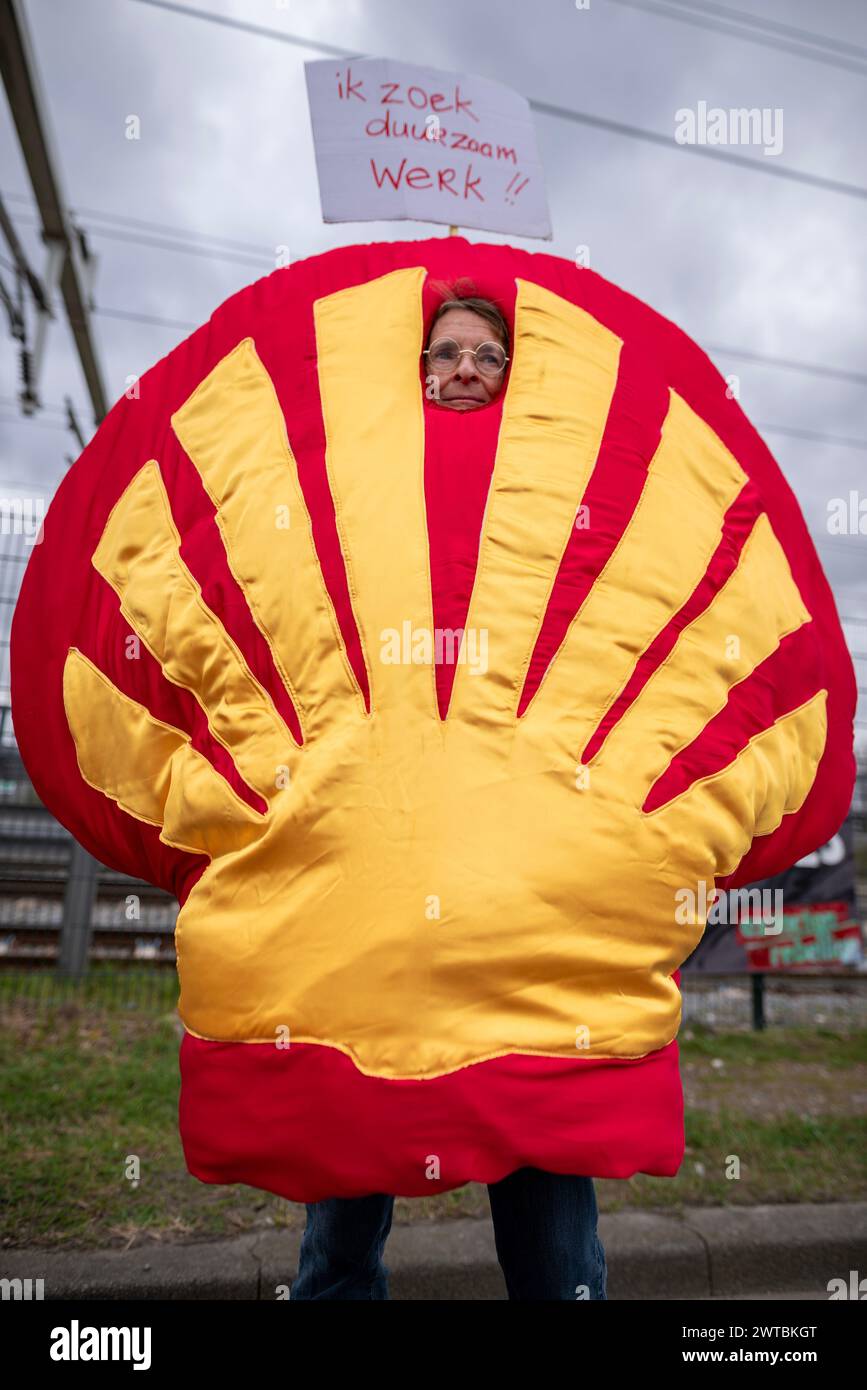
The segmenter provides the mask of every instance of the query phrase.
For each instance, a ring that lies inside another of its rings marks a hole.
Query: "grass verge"
[[[54,1247],[126,1246],[144,1241],[214,1238],[263,1227],[303,1225],[304,1207],[246,1186],[220,1187],[200,1183],[187,1173],[177,1130],[179,1024],[174,1006],[176,983],[172,975],[150,1007],[131,1009],[95,981],[85,1003],[72,991],[50,1003],[7,997],[0,978],[0,1244]],[[864,1157],[867,1103],[867,1032],[840,1034],[824,1029],[719,1034],[693,1026],[680,1033],[686,1112],[686,1155],[675,1179],[637,1175],[628,1181],[596,1180],[600,1211],[647,1209],[674,1211],[689,1205],[744,1204],[865,1199],[867,1191]],[[471,1185],[432,1198],[396,1199],[395,1223],[489,1214],[485,1186]],[[135,1187],[127,1175],[131,1155],[140,1160],[141,1178]],[[732,1179],[733,1157],[738,1160],[740,1176]]]

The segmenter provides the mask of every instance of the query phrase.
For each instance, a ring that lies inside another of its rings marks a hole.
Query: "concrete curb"
[[[599,1234],[607,1254],[609,1299],[686,1299],[758,1295],[772,1289],[809,1292],[826,1297],[828,1280],[867,1268],[867,1202],[859,1203],[685,1209],[681,1216],[639,1211],[599,1216]],[[295,1275],[301,1230],[251,1233],[219,1241],[144,1245],[127,1251],[113,1250],[48,1252],[37,1249],[0,1250],[0,1278],[43,1280],[47,1300],[95,1299],[274,1300],[279,1286],[290,1285]],[[384,1254],[392,1300],[505,1300],[507,1291],[497,1261],[491,1219],[466,1219],[393,1226]]]

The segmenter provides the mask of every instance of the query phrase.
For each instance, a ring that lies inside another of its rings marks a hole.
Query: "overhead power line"
[[[764,161],[705,144],[679,144],[673,137],[645,128],[530,98],[529,106],[538,112],[623,136],[655,144],[674,151],[682,151],[728,163],[756,172],[867,200],[867,188],[788,167],[775,161]],[[176,13],[185,17],[215,24],[295,46],[344,58],[360,58],[367,55],[316,40],[178,3],[174,0],[133,0],[133,2]]]
[[[704,350],[709,353],[713,353],[780,367],[812,375],[851,382],[855,384],[867,386],[867,373],[854,371],[812,363],[805,363],[793,359],[783,358],[774,355],[762,354],[735,347],[703,343]]]
[[[824,47],[845,55],[852,54],[867,60],[867,48],[778,21],[772,20],[726,5],[716,3],[712,0],[668,0],[669,3],[680,8],[721,15],[753,28],[800,39],[812,45]]]
[[[858,549],[863,556],[865,549],[864,540],[857,537],[849,538],[829,534],[821,534],[811,531],[810,534],[815,543],[835,546],[839,548],[853,550]]]
[[[108,213],[77,205],[72,210],[75,215],[90,219],[95,219],[140,228],[147,231],[177,235],[192,239],[201,244],[212,243],[229,249],[247,253],[260,258],[268,255],[268,248],[256,244],[190,229],[181,228],[115,213]]]
[[[37,418],[20,415],[16,417],[6,418],[0,417],[0,426],[7,426],[22,423],[26,423],[28,427],[33,426],[44,429],[59,430],[66,432],[69,428],[67,424],[53,420],[44,420]]]
[[[674,138],[645,128],[548,103],[530,100],[529,105],[539,112],[667,148],[721,161],[749,170],[867,200],[867,187],[851,184],[798,170],[770,161],[761,162],[757,159],[714,146],[704,144],[678,143]],[[138,3],[153,3],[155,0],[138,0]]]
[[[188,239],[203,245],[209,243],[261,257],[268,256],[268,248],[258,244],[220,236],[210,233],[130,216],[114,212],[74,205],[70,209],[73,216],[138,228],[150,232]],[[2,191],[2,196],[9,201],[31,204],[33,199],[25,193]]]
[[[820,537],[813,534],[812,538],[817,549],[823,552],[830,549],[847,553],[849,559],[855,560],[855,550],[859,550],[858,564],[863,567],[865,552],[865,544],[863,540],[859,541],[857,539],[850,541],[832,537]]]
[[[236,30],[271,39],[275,39],[290,45],[323,52],[338,57],[361,57],[366,55],[317,40],[289,34],[283,31],[209,11],[201,10],[169,0],[138,0],[138,2],[186,16],[199,19]]]
[[[173,241],[122,230],[114,227],[103,227],[91,223],[88,227],[88,234],[122,242],[130,242],[164,250],[168,250],[211,259],[216,259],[257,268],[270,264],[273,268],[274,258],[263,255],[257,259],[226,250],[221,250],[215,247],[201,246],[191,242]],[[23,225],[33,226],[38,224],[26,218],[19,219]]]
[[[779,33],[790,37],[776,37],[770,32],[761,32],[762,27],[768,28],[768,23],[721,5],[691,3],[687,0],[614,0],[614,3],[743,40],[850,71],[862,76],[867,75],[867,52],[787,25],[772,26]],[[864,53],[864,59],[859,59],[859,53]]]
[[[159,316],[113,308],[97,307],[94,312],[97,316],[142,323],[153,326],[175,328],[183,331],[192,332],[202,325],[196,323],[166,318]]]
[[[760,431],[775,433],[861,450],[867,449],[867,440],[830,435],[804,428],[771,423],[755,422],[755,428]]]
[[[185,228],[133,218],[94,209],[77,208],[72,210],[76,215],[85,214],[88,218],[88,235],[97,235],[183,253],[190,253],[256,268],[275,265],[275,251],[261,245],[214,237]],[[149,231],[167,234],[172,240],[163,240],[131,231],[124,234],[113,228],[101,228],[91,220],[116,222]],[[0,192],[0,197],[27,204],[33,202],[25,194]],[[36,224],[30,219],[33,208],[29,207],[19,220],[21,224],[32,227]],[[238,248],[251,252],[248,256],[233,254]]]
[[[2,396],[0,399],[0,408],[15,410],[19,408],[20,402],[17,398]],[[66,407],[62,405],[57,405],[50,403],[41,403],[39,410],[49,412],[57,412],[66,415]]]

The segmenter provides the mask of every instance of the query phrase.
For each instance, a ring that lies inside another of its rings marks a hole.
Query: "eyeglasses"
[[[509,359],[503,348],[497,343],[492,341],[481,343],[477,349],[463,348],[453,339],[446,337],[436,340],[423,354],[429,358],[428,365],[436,370],[447,371],[456,368],[463,354],[468,353],[473,356],[479,372],[486,376],[495,376],[501,373]]]

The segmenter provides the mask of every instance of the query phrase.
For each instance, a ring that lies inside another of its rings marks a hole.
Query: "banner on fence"
[[[707,925],[701,942],[681,968],[685,971],[723,973],[766,972],[859,967],[863,962],[862,934],[857,915],[853,825],[851,816],[831,840],[781,874],[738,889],[714,893],[712,885],[706,899]]]

